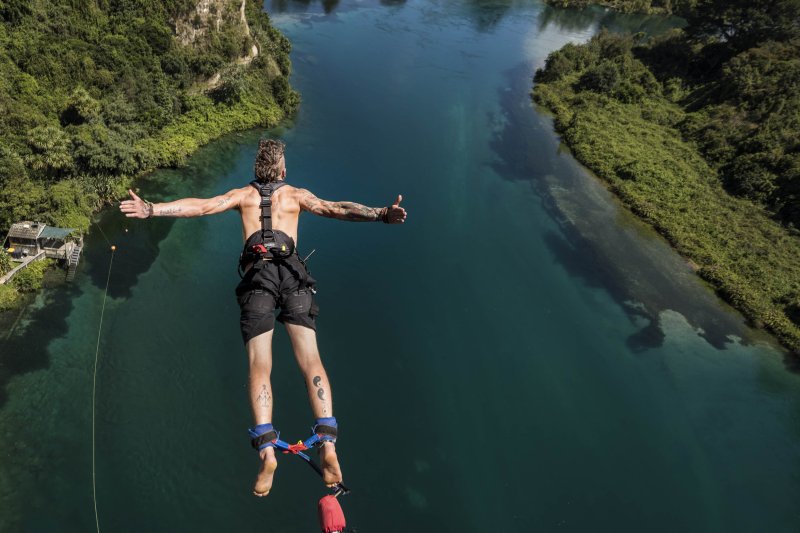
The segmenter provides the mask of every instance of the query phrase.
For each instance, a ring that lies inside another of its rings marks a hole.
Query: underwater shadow
[[[48,348],[52,340],[66,335],[68,331],[67,318],[73,310],[73,299],[80,295],[81,291],[75,284],[64,283],[56,287],[46,289],[42,296],[45,300],[40,308],[31,310],[30,303],[21,309],[9,311],[3,318],[9,321],[9,331],[3,331],[0,340],[0,409],[4,406],[8,399],[7,386],[15,376],[47,368],[50,364]],[[18,325],[22,321],[26,323],[22,326]]]
[[[140,275],[149,271],[158,256],[160,243],[169,235],[175,220],[162,218],[144,221],[125,218],[121,213],[115,212],[115,208],[110,208],[92,225],[96,230],[87,241],[87,252],[89,256],[82,274],[88,276],[94,286],[101,289],[105,289],[108,272],[108,259],[103,257],[109,255],[111,246],[115,246],[112,282],[108,289],[109,296],[117,299],[130,297]],[[148,197],[154,197],[145,185],[141,194]]]
[[[627,287],[627,280],[617,275],[614,266],[607,261],[584,239],[579,235],[573,234],[566,237],[554,232],[547,232],[544,237],[545,244],[558,262],[573,278],[580,279],[589,287],[606,291],[621,307],[625,312],[632,324],[640,326],[641,320],[646,320],[648,324],[626,339],[626,344],[632,352],[639,353],[662,346],[666,336],[661,328],[658,313],[650,312],[646,306],[632,304],[633,298]]]
[[[586,178],[571,159],[563,157],[563,148],[559,145],[554,149],[552,124],[537,113],[531,100],[533,64],[523,63],[507,71],[505,88],[499,90],[500,116],[490,117],[490,123],[500,125],[489,143],[494,157],[488,164],[502,179],[527,182],[540,199],[543,207],[560,226],[560,231],[545,234],[545,242],[555,258],[570,275],[591,287],[604,290],[616,301],[639,330],[626,341],[629,348],[636,353],[663,345],[665,336],[660,324],[660,314],[667,310],[673,310],[683,315],[692,328],[714,348],[723,350],[731,343],[730,334],[743,338],[748,334],[738,314],[728,316],[715,307],[719,299],[711,293],[707,298],[697,298],[695,283],[688,286],[680,283],[686,277],[676,277],[675,273],[663,265],[659,257],[652,257],[648,248],[635,249],[639,233],[643,231],[642,238],[648,239],[650,234],[633,215],[628,216],[622,206],[598,205],[595,197],[584,193]],[[564,209],[568,206],[577,218],[573,221]],[[684,268],[682,261],[675,261],[677,268]]]

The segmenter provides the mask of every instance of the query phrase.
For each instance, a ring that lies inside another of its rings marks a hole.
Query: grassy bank
[[[780,224],[759,204],[727,194],[715,169],[705,159],[694,142],[685,140],[679,127],[687,118],[686,111],[648,69],[629,53],[633,44],[631,39],[602,34],[583,47],[569,45],[549,58],[547,68],[537,73],[533,96],[536,101],[554,113],[556,127],[578,160],[602,178],[630,209],[658,230],[682,254],[695,264],[699,274],[713,286],[722,297],[744,313],[755,325],[767,328],[792,350],[800,352],[800,239],[795,231]],[[614,63],[616,71],[606,64],[607,59]]]

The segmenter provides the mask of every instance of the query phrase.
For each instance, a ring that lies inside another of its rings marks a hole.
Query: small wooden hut
[[[20,262],[27,263],[37,259],[50,258],[63,261],[64,266],[69,270],[68,278],[72,278],[79,262],[83,244],[82,235],[75,235],[76,230],[71,228],[58,228],[38,222],[23,221],[12,225],[3,245],[13,260]]]
[[[20,261],[29,256],[37,256],[41,251],[38,240],[40,235],[46,226],[45,224],[32,222],[20,222],[12,225],[8,233],[4,247],[14,259]]]

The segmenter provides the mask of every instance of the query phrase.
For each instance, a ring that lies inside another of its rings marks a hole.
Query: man
[[[255,180],[246,186],[209,199],[186,198],[170,202],[154,204],[143,200],[129,190],[130,200],[121,202],[120,209],[128,217],[145,219],[156,216],[191,217],[215,214],[232,209],[240,211],[245,244],[239,265],[244,277],[235,291],[241,310],[241,328],[249,359],[249,392],[255,424],[250,430],[253,446],[259,450],[261,465],[254,488],[255,496],[265,496],[269,493],[277,465],[274,440],[278,437],[272,425],[272,392],[270,380],[272,361],[272,340],[276,307],[281,310],[278,320],[284,323],[291,340],[297,362],[304,376],[313,414],[316,419],[314,433],[320,436],[320,464],[325,485],[332,487],[343,480],[335,449],[337,426],[333,413],[331,387],[320,358],[316,340],[315,320],[318,310],[313,297],[315,284],[296,251],[299,214],[303,211],[326,217],[352,221],[381,221],[391,224],[404,223],[406,211],[399,206],[402,196],[390,207],[373,208],[350,202],[333,202],[319,199],[306,189],[296,188],[285,183],[286,170],[283,142],[261,139],[255,163]]]

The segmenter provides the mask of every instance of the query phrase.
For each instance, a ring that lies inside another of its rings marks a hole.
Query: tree
[[[680,13],[687,21],[686,33],[693,39],[702,41],[717,40],[724,42],[730,49],[730,56],[753,47],[768,40],[785,41],[800,36],[800,0],[696,0],[683,3]]]
[[[62,124],[81,124],[99,118],[101,110],[100,103],[96,100],[82,87],[77,87],[72,93],[69,100],[67,108],[62,112],[61,119]]]
[[[32,152],[25,157],[25,161],[31,169],[51,176],[71,168],[73,164],[71,153],[71,143],[67,134],[61,128],[54,126],[38,126],[29,131],[27,137],[27,143]]]

